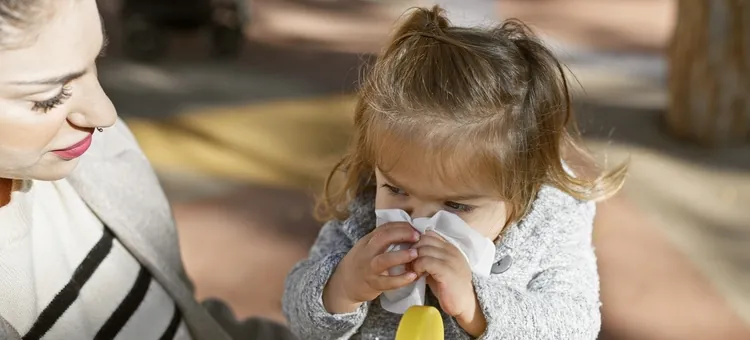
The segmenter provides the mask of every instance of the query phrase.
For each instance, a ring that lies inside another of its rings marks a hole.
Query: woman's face
[[[95,62],[103,47],[104,37],[100,18],[95,0],[65,0],[51,2],[55,13],[51,20],[43,26],[37,39],[20,49],[0,50],[0,178],[55,180],[65,177],[75,168],[79,157],[87,148],[96,127],[110,127],[116,120],[116,111],[98,82]]]

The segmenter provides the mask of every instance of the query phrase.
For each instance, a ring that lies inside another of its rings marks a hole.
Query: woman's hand
[[[418,256],[411,266],[418,275],[428,274],[427,282],[431,289],[438,299],[442,310],[456,319],[461,327],[472,336],[477,337],[484,333],[486,326],[486,322],[476,297],[472,281],[472,273],[469,265],[462,252],[433,231],[427,231],[413,247],[418,251]]]
[[[388,275],[388,269],[412,262],[417,256],[417,250],[413,249],[385,252],[391,244],[408,243],[416,243],[419,239],[420,235],[410,224],[402,222],[394,222],[379,227],[358,241],[341,261],[326,285],[323,292],[323,303],[327,311],[333,314],[339,314],[353,312],[364,302],[373,300],[385,291],[400,288],[412,282],[419,276],[415,273],[407,271],[399,275],[393,276]]]

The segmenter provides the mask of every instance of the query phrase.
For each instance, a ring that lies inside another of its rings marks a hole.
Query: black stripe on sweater
[[[130,291],[124,299],[100,329],[94,338],[95,340],[104,339],[114,339],[116,336],[136,311],[143,301],[146,295],[152,280],[151,276],[146,268],[142,266]]]
[[[181,321],[182,317],[180,310],[175,302],[173,315],[169,325],[163,334],[160,338],[160,340],[170,340],[174,339]]]
[[[81,289],[86,283],[111,251],[113,242],[113,236],[107,228],[104,228],[102,236],[75,270],[70,280],[58,294],[53,299],[41,313],[28,332],[23,337],[24,340],[30,340],[41,339],[55,324],[64,313],[74,302],[78,298]]]

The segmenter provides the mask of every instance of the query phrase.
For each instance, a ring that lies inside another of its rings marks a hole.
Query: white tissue
[[[494,260],[496,248],[492,241],[470,227],[458,216],[446,211],[440,211],[429,218],[417,218],[412,220],[409,214],[399,209],[379,209],[375,211],[377,219],[376,225],[378,227],[388,222],[409,222],[418,232],[422,234],[431,229],[459,249],[466,259],[473,273],[482,276],[489,276]],[[384,292],[380,297],[381,306],[392,313],[403,314],[410,307],[416,305],[424,305],[426,286],[426,280],[424,276],[412,283],[399,289]],[[389,247],[387,251],[395,251],[409,248],[413,244],[396,244]],[[405,266],[401,265],[388,270],[390,275],[399,275],[405,271]]]

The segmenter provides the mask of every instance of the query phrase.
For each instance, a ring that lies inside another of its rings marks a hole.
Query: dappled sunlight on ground
[[[318,189],[328,171],[343,153],[350,134],[354,97],[339,97],[277,102],[247,106],[208,109],[180,115],[167,121],[160,121],[134,118],[128,121],[140,143],[155,166],[163,171],[188,171],[231,180]]]

